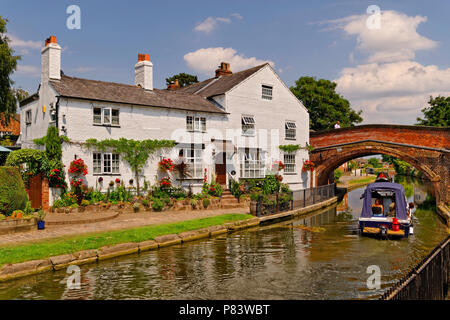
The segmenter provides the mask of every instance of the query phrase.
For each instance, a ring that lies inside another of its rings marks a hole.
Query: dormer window
[[[285,139],[291,140],[295,140],[296,138],[296,126],[295,122],[290,121],[286,121],[285,126]]]
[[[262,99],[267,100],[272,100],[273,92],[273,87],[271,86],[266,85],[262,85]]]
[[[254,135],[255,131],[255,121],[253,117],[254,116],[242,116],[242,121],[241,119],[242,125],[242,134],[245,135]]]

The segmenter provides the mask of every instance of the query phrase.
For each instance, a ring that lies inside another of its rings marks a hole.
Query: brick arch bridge
[[[362,125],[358,126],[310,133],[310,143],[314,148],[310,155],[310,159],[316,164],[315,177],[317,185],[327,184],[331,173],[342,164],[352,159],[369,155],[384,154],[393,156],[407,162],[422,172],[426,177],[432,181],[435,190],[436,204],[450,203],[450,128],[397,125]]]

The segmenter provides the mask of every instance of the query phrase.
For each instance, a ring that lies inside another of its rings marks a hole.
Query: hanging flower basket
[[[315,164],[311,161],[309,160],[305,160],[303,163],[302,171],[311,171],[315,168]]]
[[[169,172],[173,171],[174,165],[173,161],[169,158],[163,158],[158,164],[159,171],[160,170],[164,172]]]
[[[87,172],[87,167],[83,160],[80,158],[71,162],[70,165],[68,172],[72,174],[79,175],[87,175],[88,171]]]

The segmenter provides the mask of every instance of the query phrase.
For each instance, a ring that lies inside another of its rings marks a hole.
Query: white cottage
[[[49,126],[57,126],[61,134],[66,135],[72,143],[63,143],[63,162],[67,167],[73,159],[82,158],[88,166],[87,184],[105,190],[110,182],[118,178],[128,183],[134,176],[128,165],[118,154],[85,149],[82,143],[90,138],[103,139],[169,139],[177,141],[177,146],[166,154],[158,154],[149,160],[140,177],[141,186],[145,179],[153,185],[162,177],[156,166],[162,157],[169,157],[175,161],[182,156],[189,164],[190,176],[183,180],[172,172],[172,181],[179,185],[192,187],[194,192],[199,192],[206,174],[209,180],[214,176],[219,183],[228,185],[229,179],[262,178],[271,170],[275,161],[281,160],[286,168],[280,173],[293,190],[308,188],[308,173],[301,170],[303,161],[308,159],[308,152],[303,148],[287,154],[279,149],[279,145],[295,144],[305,147],[309,141],[309,116],[307,110],[283,82],[268,63],[232,74],[229,63],[221,63],[213,78],[181,88],[174,84],[163,90],[153,88],[153,65],[148,54],[139,54],[135,69],[135,85],[84,79],[64,75],[61,69],[61,50],[56,37],[52,36],[46,40],[42,53],[42,77],[38,92],[21,102],[21,138],[22,148],[40,148],[33,143],[33,139],[44,137]]]

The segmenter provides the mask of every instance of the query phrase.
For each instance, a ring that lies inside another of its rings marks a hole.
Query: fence
[[[401,279],[391,288],[383,294],[380,300],[440,300],[445,299],[448,292],[448,287],[450,279],[450,236],[443,241],[415,267],[405,276]]]
[[[300,190],[292,191],[290,195],[282,194],[283,193],[265,196],[260,196],[256,204],[256,215],[261,216],[273,214],[280,212],[301,208],[315,204],[329,199],[335,196],[336,184],[331,184],[322,186]]]

